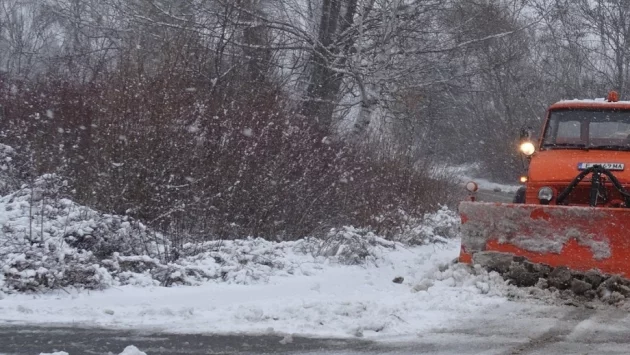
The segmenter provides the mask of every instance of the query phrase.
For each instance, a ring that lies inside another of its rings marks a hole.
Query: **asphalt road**
[[[138,331],[124,331],[101,329],[28,326],[2,326],[0,330],[0,353],[5,354],[33,355],[42,352],[64,351],[72,355],[95,354],[119,354],[129,345],[133,345],[150,355],[157,354],[179,355],[202,354],[297,354],[318,352],[327,353],[337,353],[345,351],[359,353],[369,352],[380,353],[382,348],[375,343],[358,339],[343,340],[298,338],[285,339],[281,336],[208,335],[196,334],[154,334]]]
[[[123,331],[99,329],[25,326],[0,326],[0,354],[36,355],[42,352],[65,351],[72,355],[95,354],[119,354],[127,345],[134,345],[149,355],[162,354],[176,355],[193,354],[410,354],[466,355],[479,354],[493,355],[628,354],[630,347],[630,318],[627,312],[614,308],[593,309],[570,306],[555,306],[528,312],[528,304],[523,304],[522,311],[515,313],[510,307],[469,315],[446,329],[436,329],[400,340],[392,339],[386,342],[376,342],[360,339],[313,339],[296,337],[288,338],[274,335],[258,336],[230,335],[198,335],[154,334],[138,331]]]

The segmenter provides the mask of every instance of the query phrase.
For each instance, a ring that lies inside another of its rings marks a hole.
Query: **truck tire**
[[[513,203],[516,203],[521,204],[525,203],[525,199],[526,187],[522,186],[517,191],[513,199]]]

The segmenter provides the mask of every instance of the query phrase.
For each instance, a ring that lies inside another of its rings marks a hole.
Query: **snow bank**
[[[0,292],[38,292],[51,289],[67,289],[73,287],[88,289],[105,289],[109,287],[127,285],[148,286],[197,285],[210,281],[244,284],[265,282],[272,276],[301,275],[303,263],[322,264],[327,262],[348,265],[358,265],[377,262],[381,254],[390,249],[402,248],[404,244],[421,244],[443,242],[455,237],[459,222],[455,213],[444,208],[419,220],[409,221],[395,242],[386,240],[365,229],[346,227],[331,230],[322,238],[305,238],[297,241],[276,243],[254,238],[229,241],[220,240],[201,243],[188,243],[176,249],[169,243],[168,238],[127,217],[101,213],[64,198],[65,182],[55,175],[46,175],[36,180],[33,186],[25,186],[13,193],[0,198],[0,223],[2,230],[0,237]]]
[[[459,254],[460,244],[456,237],[459,224],[456,214],[444,208],[404,230],[396,241],[386,240],[367,230],[347,227],[332,230],[322,238],[308,238],[287,242],[272,242],[261,239],[224,240],[184,244],[175,253],[164,237],[125,217],[102,214],[61,197],[63,182],[54,176],[44,176],[31,188],[26,187],[0,199],[0,222],[3,227],[0,237],[1,287],[7,294],[0,296],[0,322],[16,323],[63,324],[192,333],[206,332],[351,337],[372,337],[407,335],[452,323],[472,312],[482,312],[507,302],[506,296],[515,291],[499,275],[451,263]],[[14,291],[43,291],[27,295]],[[168,250],[172,257],[169,262],[163,256]]]
[[[285,263],[293,257],[292,270],[266,274],[265,281],[252,283],[206,282],[194,287],[150,287],[122,286],[98,292],[73,291],[26,296],[18,294],[7,295],[1,302],[0,322],[74,324],[74,325],[189,333],[234,333],[347,337],[365,337],[374,338],[409,335],[451,324],[471,313],[484,312],[509,302],[506,297],[513,289],[497,274],[451,264],[459,251],[459,243],[454,239],[441,244],[405,247],[374,246],[372,262],[356,265],[346,265],[306,253],[296,253],[281,260]],[[402,278],[401,283],[391,282],[396,278]]]
[[[87,207],[81,206],[63,197],[64,182],[55,175],[45,175],[35,181],[32,187],[25,186],[16,192],[0,198],[0,223],[2,230],[0,236],[0,265],[3,275],[0,279],[0,287],[6,291],[36,291],[74,286],[91,289],[101,289],[112,285],[112,277],[108,268],[120,254],[134,255],[145,254],[156,257],[160,252],[160,246],[165,244],[163,237],[157,233],[151,232],[143,225],[126,217],[100,213]]]
[[[10,293],[0,298],[0,324],[47,324],[132,329],[177,333],[220,333],[273,334],[289,339],[292,335],[331,337],[362,337],[377,339],[412,336],[451,327],[462,320],[493,312],[500,307],[506,314],[519,307],[508,300],[521,299],[533,300],[526,308],[546,306],[538,299],[553,300],[557,295],[546,290],[520,289],[509,285],[496,273],[453,263],[460,250],[460,240],[440,237],[441,229],[456,228],[456,217],[445,209],[424,219],[434,224],[419,229],[418,234],[431,235],[440,243],[412,245],[386,240],[367,231],[349,227],[333,230],[323,239],[308,238],[291,242],[271,242],[260,239],[249,239],[188,244],[179,250],[179,259],[170,263],[163,263],[156,257],[148,255],[124,255],[115,251],[98,265],[109,277],[107,284],[117,286],[96,292],[78,288],[30,294]],[[51,234],[46,237],[67,244],[62,237]],[[196,286],[160,287],[160,285],[192,285]],[[93,255],[86,251],[78,255]]]
[[[132,345],[130,345],[125,348],[123,352],[118,355],[147,355],[146,353],[141,351],[136,347]]]
[[[450,239],[459,237],[460,218],[458,214],[447,207],[443,206],[437,211],[433,213],[428,213],[424,215],[423,219],[419,220],[407,219],[406,226],[402,228],[398,234],[394,239],[408,245],[421,245],[446,242]]]

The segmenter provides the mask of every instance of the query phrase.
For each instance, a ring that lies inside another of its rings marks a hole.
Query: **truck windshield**
[[[551,111],[548,123],[543,137],[542,148],[547,149],[572,149],[576,148],[593,149],[630,150],[630,110],[581,110],[557,110]]]

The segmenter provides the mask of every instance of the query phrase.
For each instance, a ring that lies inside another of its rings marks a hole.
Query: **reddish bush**
[[[322,136],[305,117],[294,114],[285,105],[285,95],[272,83],[246,84],[236,71],[219,82],[201,80],[185,73],[170,72],[152,77],[121,71],[90,84],[71,83],[49,78],[28,82],[1,82],[0,99],[5,114],[0,124],[2,142],[15,148],[22,162],[21,170],[25,179],[45,173],[56,173],[67,178],[74,189],[71,197],[78,202],[108,212],[131,215],[175,236],[207,236],[224,238],[250,236],[296,238],[345,224],[374,228],[384,234],[400,225],[401,211],[416,217],[447,198],[448,184],[430,178],[426,172],[419,171],[405,161],[379,157],[367,150]]]

